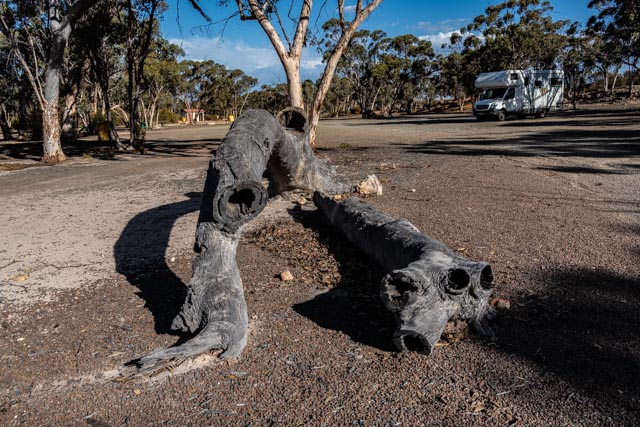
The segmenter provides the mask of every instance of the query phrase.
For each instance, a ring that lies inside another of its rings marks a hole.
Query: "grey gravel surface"
[[[241,359],[228,365],[206,356],[155,377],[117,381],[127,361],[188,338],[173,334],[168,327],[184,300],[200,193],[209,156],[226,132],[227,126],[178,127],[149,133],[149,155],[113,155],[93,141],[81,141],[68,149],[73,158],[62,166],[9,170],[32,164],[38,152],[27,144],[0,144],[0,292],[0,425],[251,425],[467,426],[472,425],[557,426],[638,425],[640,414],[640,120],[639,108],[599,105],[546,118],[476,123],[469,114],[414,115],[384,120],[341,119],[321,121],[318,154],[334,163],[343,180],[357,180],[373,172],[383,181],[384,195],[367,200],[390,214],[408,219],[423,231],[471,259],[491,262],[496,279],[495,297],[508,301],[511,308],[499,311],[496,340],[483,340],[466,331],[449,334],[431,356],[395,352],[391,340],[395,321],[378,300],[379,270],[334,232],[311,206],[281,203],[244,234],[238,258],[250,313],[250,339]],[[283,282],[278,274],[289,269],[295,279]]]

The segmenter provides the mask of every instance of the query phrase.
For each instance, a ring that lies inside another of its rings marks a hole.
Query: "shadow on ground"
[[[539,127],[539,130],[526,133],[519,133],[518,137],[511,137],[507,134],[502,138],[482,138],[482,132],[477,132],[475,137],[467,138],[450,138],[445,140],[431,141],[418,144],[404,144],[405,150],[411,153],[474,156],[504,156],[525,157],[540,156],[597,158],[608,159],[640,156],[640,133],[634,124],[633,118],[640,119],[640,111],[634,110],[580,111],[571,114],[571,118],[560,121],[534,120],[523,120],[504,123],[488,123],[478,124],[480,131],[482,126],[521,127]],[[434,121],[425,124],[438,122]]]
[[[640,338],[638,331],[640,320],[640,280],[605,270],[559,268],[538,278],[546,286],[542,292],[522,297],[508,313],[501,317],[499,331],[499,348],[506,353],[523,357],[537,364],[546,371],[552,371],[561,378],[603,402],[614,401],[640,415]],[[603,411],[615,419],[615,415],[603,407]]]
[[[297,304],[293,307],[295,311],[311,320],[323,328],[342,332],[350,337],[353,341],[385,351],[394,351],[392,336],[395,329],[395,320],[391,312],[384,307],[379,296],[379,284],[383,275],[382,271],[354,246],[332,228],[325,220],[322,213],[317,211],[309,212],[293,212],[291,214],[294,220],[317,233],[319,242],[326,247],[337,262],[341,279],[336,286],[306,302]]]
[[[210,138],[181,140],[157,138],[151,133],[145,141],[146,154],[157,155],[187,157],[209,157],[217,148],[223,140]],[[65,155],[69,158],[88,157],[103,160],[119,160],[120,155],[129,154],[139,154],[134,152],[117,152],[108,141],[98,141],[96,136],[62,144]],[[33,160],[37,161],[42,158],[43,150],[41,141],[31,141],[27,142],[0,142],[0,160],[14,159],[19,160]]]
[[[186,285],[172,270],[167,264],[165,253],[168,245],[170,234],[176,220],[182,216],[198,210],[200,206],[201,193],[187,193],[188,200],[164,205],[139,213],[130,220],[122,232],[114,247],[114,254],[117,272],[125,275],[130,284],[139,288],[138,295],[143,299],[154,318],[156,333],[181,335],[170,328],[173,319],[178,313],[186,297]]]

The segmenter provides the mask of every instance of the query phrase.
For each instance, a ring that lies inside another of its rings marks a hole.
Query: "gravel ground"
[[[34,167],[38,149],[21,143],[0,144],[0,425],[281,425],[462,426],[475,425],[552,426],[635,425],[640,424],[640,221],[640,113],[637,107],[600,105],[537,120],[476,123],[468,114],[415,115],[385,120],[340,119],[321,122],[318,154],[332,162],[343,180],[357,180],[373,172],[383,181],[384,195],[368,201],[390,214],[407,218],[423,231],[471,259],[491,262],[496,280],[495,295],[511,304],[498,315],[496,340],[483,340],[468,332],[449,335],[431,356],[395,352],[391,340],[395,322],[378,299],[377,286],[382,273],[329,227],[308,203],[298,209],[284,201],[273,203],[245,235],[237,254],[250,313],[250,338],[241,360],[222,364],[207,355],[154,377],[117,381],[124,364],[153,350],[187,339],[168,330],[184,299],[202,183],[209,156],[226,132],[227,126],[175,128],[149,133],[149,155],[114,155],[94,141],[82,141],[67,148],[72,160],[57,167]],[[283,283],[277,275],[288,268],[295,280]]]

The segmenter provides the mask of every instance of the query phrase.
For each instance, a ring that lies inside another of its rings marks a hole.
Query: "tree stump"
[[[393,337],[394,343],[400,351],[410,350],[428,354],[433,350],[449,320],[456,317],[468,320],[477,331],[484,334],[492,334],[486,322],[494,314],[488,300],[493,288],[493,274],[489,264],[471,261],[455,253],[444,244],[419,232],[415,226],[405,219],[397,219],[379,211],[354,196],[341,202],[316,191],[313,201],[325,214],[331,224],[356,246],[380,265],[386,274],[380,285],[380,295],[386,307],[394,313],[397,323],[397,327]]]

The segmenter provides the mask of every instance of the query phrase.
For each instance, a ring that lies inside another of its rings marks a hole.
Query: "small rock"
[[[366,179],[359,183],[356,187],[356,191],[362,196],[373,195],[381,196],[383,194],[382,190],[382,186],[378,178],[374,175],[369,175]]]
[[[497,309],[498,310],[509,310],[511,305],[509,300],[497,298],[494,298],[490,300],[490,305]]]
[[[21,282],[26,280],[30,277],[29,276],[28,274],[22,274],[17,276],[12,279],[16,282]]]
[[[292,274],[289,270],[286,270],[280,273],[280,279],[285,282],[292,281],[294,278]]]
[[[139,389],[134,389],[133,392],[135,395],[139,395],[141,394],[141,390]]]
[[[175,262],[176,258],[175,257],[171,257],[170,260],[171,263]]]
[[[409,190],[411,191],[409,192],[413,192],[412,193],[417,191],[415,190],[417,189],[413,188]]]
[[[472,405],[472,410],[474,413],[478,413],[484,411],[486,408],[484,404],[480,402],[474,402]]]

